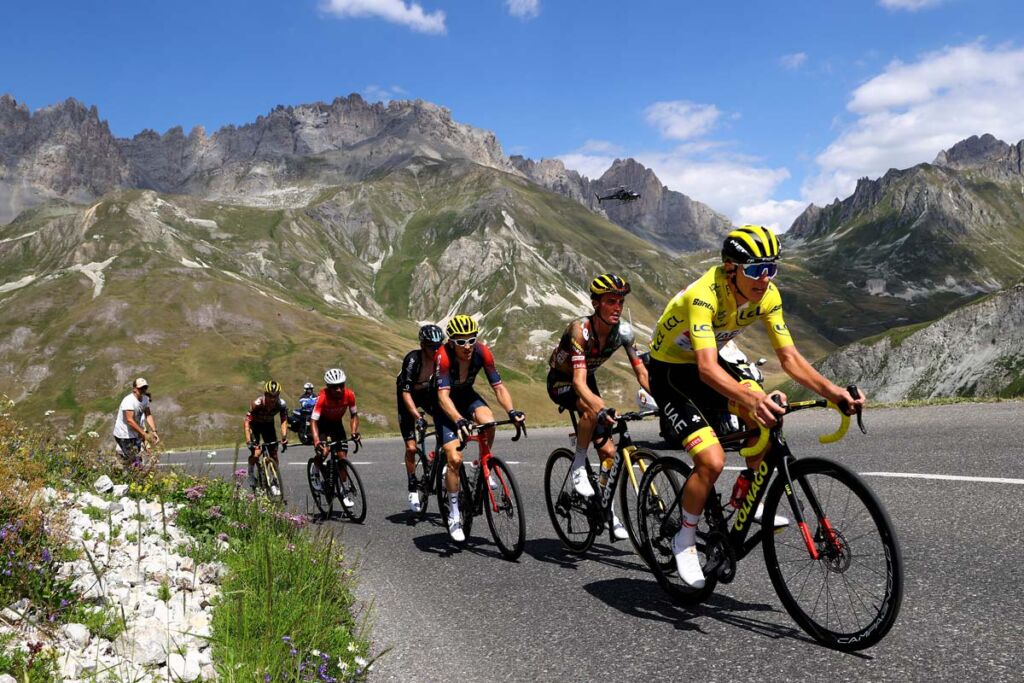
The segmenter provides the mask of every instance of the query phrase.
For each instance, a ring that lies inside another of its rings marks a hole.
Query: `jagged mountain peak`
[[[935,165],[958,169],[962,169],[985,165],[1009,155],[1011,149],[1010,145],[987,133],[980,136],[975,135],[959,142],[947,150],[940,151],[934,161]]]

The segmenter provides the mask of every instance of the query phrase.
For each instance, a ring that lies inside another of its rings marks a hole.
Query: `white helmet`
[[[346,381],[346,374],[339,368],[331,368],[325,372],[324,379],[325,384],[332,385],[344,384]]]
[[[304,390],[314,390],[314,385],[310,382],[308,382],[303,385]]]

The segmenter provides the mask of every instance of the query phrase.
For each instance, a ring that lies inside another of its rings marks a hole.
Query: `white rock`
[[[129,487],[127,484],[121,484],[117,485],[114,485],[111,490],[114,496],[121,497],[125,495]],[[121,501],[123,505],[125,501]]]
[[[114,485],[109,476],[105,475],[99,477],[94,484],[94,489],[100,493],[105,493],[113,491]]]
[[[213,681],[217,679],[217,673],[215,669],[212,664],[206,664],[202,666],[201,673],[204,681]]]
[[[60,671],[63,680],[78,678],[83,671],[82,663],[71,653],[67,653],[59,662]]]
[[[90,633],[88,628],[82,624],[76,623],[65,624],[60,630],[72,645],[79,649],[85,648],[88,644],[90,639]]]
[[[165,626],[151,619],[143,619],[134,624],[134,628],[120,636],[116,644],[116,649],[121,656],[129,659],[136,664],[145,666],[163,664],[167,658],[166,647],[168,639]]]
[[[18,683],[18,681],[12,676],[8,674],[2,674],[0,677],[0,683]],[[204,677],[205,679],[205,674]]]
[[[196,564],[194,559],[188,556],[184,556],[179,558],[178,565],[178,569],[185,572],[192,572],[196,569]]]
[[[225,566],[218,562],[199,564],[196,569],[196,573],[200,581],[204,583],[219,583],[226,572]]]

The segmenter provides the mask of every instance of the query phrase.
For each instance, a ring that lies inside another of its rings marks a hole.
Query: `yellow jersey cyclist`
[[[588,449],[598,427],[615,423],[600,394],[595,377],[595,371],[621,347],[628,357],[640,386],[649,392],[647,371],[637,351],[633,329],[629,322],[621,320],[625,298],[630,292],[630,285],[618,275],[608,273],[596,276],[589,286],[594,314],[573,320],[568,326],[550,357],[547,384],[549,396],[557,405],[580,412],[576,436],[576,449],[570,473],[575,491],[586,498],[595,495],[585,469]],[[601,462],[614,458],[615,444],[608,438],[598,450]],[[628,537],[626,530],[615,514],[613,507],[613,534],[620,540]]]
[[[783,318],[781,296],[772,281],[778,272],[779,240],[769,228],[746,224],[729,232],[722,247],[722,264],[715,266],[677,295],[666,306],[653,335],[649,370],[651,391],[674,435],[693,458],[695,468],[685,484],[682,503],[683,523],[672,543],[679,577],[692,588],[704,587],[704,578],[696,548],[696,527],[709,491],[723,470],[726,455],[713,428],[723,411],[735,412],[747,423],[772,427],[784,410],[771,399],[772,394],[785,398],[779,391],[767,396],[754,381],[739,382],[719,360],[718,350],[759,318],[763,323],[784,371],[798,383],[853,413],[865,402],[863,396],[855,400],[849,392],[823,377],[797,350]],[[765,452],[746,459],[748,468],[757,468]],[[737,481],[737,489],[743,489],[743,475]],[[784,519],[777,519],[776,525],[789,523]]]

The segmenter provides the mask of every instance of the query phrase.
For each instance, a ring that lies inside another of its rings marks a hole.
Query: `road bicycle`
[[[322,463],[318,463],[319,458],[315,455],[307,461],[307,476],[310,492],[316,507],[324,520],[330,519],[333,513],[334,499],[338,500],[343,515],[357,523],[364,522],[367,512],[365,491],[358,472],[351,461],[347,459],[349,441],[355,444],[353,454],[358,453],[362,440],[350,438],[337,440],[326,439],[321,441],[321,447],[326,453]],[[352,505],[345,505],[346,496]]]
[[[737,564],[760,543],[770,580],[784,607],[801,628],[825,646],[844,651],[862,650],[879,642],[895,623],[903,596],[903,561],[896,533],[884,507],[863,480],[844,466],[823,458],[796,459],[784,437],[781,417],[773,428],[745,429],[719,438],[724,448],[747,456],[762,452],[766,443],[772,446],[758,468],[740,507],[725,509],[720,496],[712,487],[697,529],[697,547],[706,580],[704,588],[692,590],[677,577],[671,541],[681,525],[682,490],[691,467],[676,457],[660,457],[642,478],[638,507],[643,556],[661,587],[682,604],[697,604],[711,595],[718,583],[730,583],[735,577]],[[818,438],[823,443],[834,442],[846,434],[850,418],[831,403],[823,399],[786,404],[786,414],[809,408],[831,407],[843,416],[838,432]],[[793,522],[774,529],[757,528],[749,539],[758,505],[764,501],[763,520],[774,520],[784,496]],[[858,388],[851,386],[848,391],[856,398]],[[858,426],[867,434],[858,411]],[[742,446],[756,436],[756,444]]]
[[[437,435],[436,429],[431,431],[417,427],[417,451],[415,457],[415,469],[414,473],[416,484],[416,490],[419,500],[419,510],[416,514],[418,519],[422,520],[426,518],[430,494],[438,490],[437,478],[443,466],[444,457],[438,459],[436,450],[426,451],[426,439]]]
[[[514,420],[505,420],[471,425],[471,434],[466,440],[460,440],[460,452],[473,440],[479,444],[479,458],[474,464],[475,473],[472,479],[467,474],[465,460],[460,467],[459,507],[462,517],[462,528],[468,540],[474,517],[485,514],[494,540],[504,559],[515,560],[521,555],[525,544],[525,518],[519,490],[515,479],[507,464],[500,458],[492,453],[484,437],[479,432],[486,429],[511,424],[516,428],[516,434],[510,439],[514,442],[528,434],[524,423]],[[447,522],[449,515],[449,506],[444,473],[447,468],[443,466],[437,476],[436,493],[443,522]],[[442,452],[435,461],[445,458]]]
[[[266,495],[271,500],[282,504],[285,502],[282,481],[280,475],[278,463],[271,457],[270,452],[280,442],[274,441],[252,445],[252,453],[257,459],[254,472],[257,485]],[[288,443],[280,443],[282,455],[287,449]]]
[[[598,478],[587,459],[586,472],[596,495],[586,498],[575,491],[570,474],[575,452],[567,448],[557,448],[548,456],[544,476],[545,496],[549,517],[558,537],[570,552],[582,554],[592,546],[598,534],[607,526],[610,543],[616,542],[612,526],[613,502],[617,490],[619,497],[619,504],[630,541],[639,553],[641,546],[637,530],[636,502],[641,478],[658,456],[652,451],[634,446],[627,424],[660,414],[656,409],[613,415],[616,421],[609,434],[596,438],[595,443],[599,448],[609,438],[618,437],[610,468]],[[577,411],[569,409],[574,439],[577,429]],[[560,413],[567,409],[560,406]]]

